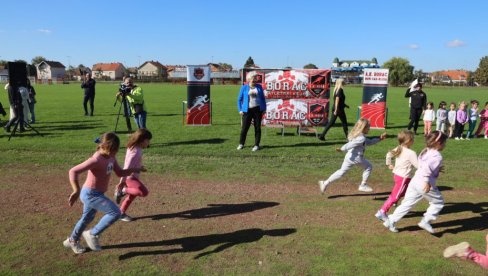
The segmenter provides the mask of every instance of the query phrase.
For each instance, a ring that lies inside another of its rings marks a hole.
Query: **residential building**
[[[121,80],[125,74],[126,69],[122,63],[116,62],[114,63],[98,63],[92,66],[92,76],[96,79]]]
[[[166,80],[168,76],[167,68],[159,62],[157,61],[146,61],[138,68],[137,73],[139,79],[153,79]]]
[[[331,71],[332,69],[331,80],[334,83],[336,79],[340,78],[344,79],[346,83],[362,83],[363,75],[363,68],[379,68],[379,66],[376,58],[372,58],[371,60],[340,60],[336,57],[333,61]]]
[[[37,78],[41,80],[62,80],[65,76],[66,72],[65,69],[66,67],[61,63],[57,61],[42,61],[42,62],[36,65],[37,73]]]
[[[450,84],[467,85],[467,83],[468,71],[464,70],[447,70],[443,71],[433,72],[431,75],[431,79],[432,83],[437,84]]]

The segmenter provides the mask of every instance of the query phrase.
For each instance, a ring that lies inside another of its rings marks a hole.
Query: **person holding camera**
[[[116,97],[126,97],[128,103],[129,103],[131,111],[134,115],[135,122],[138,128],[146,128],[146,123],[147,111],[146,107],[142,88],[134,84],[132,78],[127,77],[119,90]]]
[[[83,103],[85,114],[83,115],[88,116],[88,111],[87,106],[88,100],[90,103],[90,107],[91,109],[90,116],[93,116],[94,108],[95,89],[96,81],[91,77],[91,73],[87,72],[81,85],[81,88],[85,89],[84,90],[84,99]]]

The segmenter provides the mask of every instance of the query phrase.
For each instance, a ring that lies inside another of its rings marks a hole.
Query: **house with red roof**
[[[65,66],[61,63],[57,61],[42,61],[42,62],[36,65],[37,73],[37,78],[41,80],[62,80],[65,76]]]
[[[454,84],[467,85],[468,71],[462,70],[447,70],[443,71],[433,72],[431,75],[431,79],[432,83],[445,84]]]
[[[92,66],[92,74],[94,78],[99,79],[121,80],[123,77],[125,73],[126,69],[122,63],[116,62],[114,63],[98,63]]]

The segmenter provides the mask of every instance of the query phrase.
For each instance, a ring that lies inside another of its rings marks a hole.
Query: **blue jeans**
[[[146,111],[142,111],[142,112],[134,114],[134,118],[137,126],[139,128],[146,128],[146,119],[147,113]]]
[[[82,188],[80,196],[80,200],[84,203],[82,216],[75,226],[71,235],[72,240],[78,241],[89,223],[91,223],[94,219],[97,211],[101,211],[105,214],[98,223],[91,230],[91,235],[99,235],[107,228],[119,219],[121,213],[119,207],[102,193],[92,189],[86,188]]]
[[[30,124],[31,123],[35,123],[35,104],[34,102],[30,102],[29,105],[29,109],[31,116]],[[28,121],[28,118],[23,118],[27,121]]]

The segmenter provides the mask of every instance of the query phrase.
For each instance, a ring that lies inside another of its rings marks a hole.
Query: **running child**
[[[430,221],[435,220],[444,206],[444,199],[436,185],[437,178],[442,170],[442,156],[440,153],[445,147],[447,140],[447,136],[440,131],[434,131],[425,137],[426,143],[426,148],[419,154],[418,163],[418,168],[407,189],[405,197],[401,203],[383,224],[393,232],[398,232],[395,224],[399,221],[424,197],[429,203],[429,206],[424,214],[422,219],[417,225],[430,233],[434,233],[434,230],[430,224]]]
[[[127,215],[126,212],[128,208],[136,197],[146,197],[148,194],[148,190],[139,178],[139,173],[134,173],[129,176],[121,178],[119,183],[116,187],[114,197],[117,204],[119,204],[123,196],[128,195],[122,203],[120,207],[121,215],[120,220],[128,222],[133,221],[133,218]],[[127,148],[124,166],[124,169],[142,167],[142,150],[148,147],[152,138],[152,134],[149,130],[141,128],[132,134],[129,139],[127,144]]]
[[[468,259],[478,264],[482,267],[488,270],[488,234],[486,237],[487,249],[485,255],[484,255],[473,250],[470,246],[468,242],[462,242],[456,245],[451,246],[445,249],[443,254],[445,258],[449,258],[454,256],[459,257],[463,259]]]
[[[374,190],[366,183],[372,170],[372,166],[370,162],[364,158],[364,153],[366,146],[373,145],[386,138],[386,133],[381,134],[380,137],[370,139],[363,136],[368,133],[370,129],[370,125],[369,120],[362,118],[357,122],[348,136],[349,142],[344,145],[340,148],[336,148],[336,151],[341,152],[347,152],[341,168],[335,172],[326,180],[320,180],[319,183],[320,190],[323,194],[329,184],[339,179],[349,171],[355,165],[362,167],[364,170],[362,176],[362,180],[358,190],[362,192],[371,192]]]
[[[381,208],[375,215],[379,220],[385,221],[389,218],[387,214],[392,205],[396,204],[400,198],[404,196],[408,186],[414,173],[414,168],[418,168],[418,162],[416,153],[410,149],[414,142],[414,133],[405,129],[398,134],[398,138],[399,146],[388,152],[386,156],[386,166],[393,171],[394,187],[390,195]],[[392,164],[392,159],[395,158],[395,165]]]
[[[488,139],[488,102],[485,103],[485,107],[480,113],[480,123],[475,135],[475,137],[479,136],[482,130],[484,129],[484,138],[487,139]]]
[[[463,136],[462,135],[464,131],[464,127],[466,123],[467,123],[469,119],[466,110],[466,104],[463,100],[462,102],[460,102],[458,110],[456,112],[456,117],[454,134],[455,140],[464,140]]]
[[[448,112],[448,136],[449,138],[453,138],[455,125],[456,119],[456,103],[452,102],[451,102],[450,106],[450,110]]]
[[[438,109],[436,113],[437,120],[436,123],[436,130],[439,130],[445,133],[446,133],[446,126],[448,113],[446,109],[446,105],[447,105],[445,101],[441,101],[439,105]]]
[[[468,124],[469,126],[468,131],[466,137],[467,140],[470,140],[471,136],[473,133],[476,126],[479,113],[478,107],[479,103],[477,100],[473,100],[469,103],[471,103],[471,107],[468,111],[468,117],[469,119]]]
[[[427,105],[426,109],[424,111],[423,122],[424,120],[424,136],[428,135],[431,132],[432,128],[432,124],[435,119],[435,115],[434,106],[433,102],[428,102]]]
[[[121,213],[117,205],[104,195],[107,190],[112,171],[113,171],[119,176],[127,176],[135,172],[146,171],[141,167],[123,170],[117,163],[115,156],[119,149],[120,141],[117,135],[113,133],[105,133],[97,147],[97,151],[88,159],[82,163],[72,168],[69,172],[69,178],[73,191],[69,197],[69,206],[73,206],[79,196],[83,204],[83,211],[81,219],[77,222],[71,234],[62,244],[67,248],[71,248],[75,254],[80,254],[85,252],[85,248],[80,245],[80,239],[82,235],[89,248],[94,251],[102,250],[99,244],[99,235],[111,225],[119,219]],[[94,220],[97,210],[106,213],[93,228],[85,231],[85,228]],[[80,174],[86,171],[88,171],[84,185],[80,192],[79,178]]]

